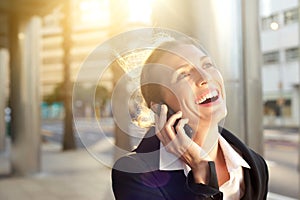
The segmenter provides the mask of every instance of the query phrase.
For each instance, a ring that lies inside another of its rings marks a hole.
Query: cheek
[[[216,83],[217,83],[221,90],[223,99],[226,100],[226,93],[225,89],[224,82],[223,78],[219,71],[215,71],[217,72],[213,73],[213,78]]]
[[[162,88],[162,96],[165,103],[176,111],[179,110],[179,101],[175,94],[169,89],[164,88],[163,90]]]

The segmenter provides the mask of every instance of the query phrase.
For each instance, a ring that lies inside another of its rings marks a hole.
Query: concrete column
[[[263,152],[263,106],[262,93],[261,64],[260,35],[259,30],[259,0],[254,0],[250,1],[242,1],[242,15],[243,51],[243,73],[244,89],[245,97],[244,95],[245,115],[245,128],[246,136],[245,140],[248,145],[253,149],[262,154]]]
[[[300,173],[300,141],[299,139],[298,152],[298,170]],[[299,133],[298,137],[300,137],[300,109],[299,102],[298,104],[298,117],[299,129]],[[298,102],[300,101],[300,82],[297,84],[299,84],[297,89],[298,91],[298,101],[295,102]],[[299,69],[299,80],[300,78],[300,51],[299,54],[299,60],[298,58],[299,65],[298,63]],[[300,0],[298,0],[298,12],[300,12]],[[300,22],[300,15],[298,15],[298,29],[300,26],[299,27]],[[299,36],[298,36],[300,40],[300,31],[298,32]],[[299,178],[299,184],[300,182],[300,176],[298,176]],[[300,188],[300,183],[299,185],[299,190]]]
[[[292,116],[293,120],[292,123],[294,127],[295,125],[295,127],[300,124],[300,107],[298,102],[300,102],[300,90],[299,92],[300,85],[298,84],[299,85],[295,85],[292,91],[292,100],[291,98],[292,104],[292,109],[291,107],[292,112]],[[299,76],[300,78],[300,73]]]
[[[10,104],[12,111],[11,132],[12,130],[12,147],[11,158],[12,172],[16,175],[27,175],[35,173],[40,170],[40,104],[40,93],[39,70],[41,65],[40,54],[41,53],[40,44],[41,33],[40,35],[41,21],[39,17],[28,17],[13,13],[10,17],[9,29],[10,33],[9,43],[10,45],[10,65],[11,95]]]
[[[0,152],[4,151],[5,149],[5,137],[6,130],[5,115],[4,110],[6,106],[7,102],[7,92],[6,94],[7,89],[7,85],[8,65],[8,53],[7,49],[2,48],[1,50],[0,48],[0,98],[1,96],[0,101]]]

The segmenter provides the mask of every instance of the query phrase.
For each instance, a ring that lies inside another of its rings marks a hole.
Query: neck
[[[219,133],[218,129],[218,125],[214,125],[216,126],[211,126],[207,128],[203,128],[203,126],[199,126],[198,130],[195,135],[193,140],[196,143],[205,150],[208,154],[210,158],[210,159],[215,160],[217,156],[219,147],[218,143]]]
[[[219,144],[218,141],[219,136],[218,125],[214,126],[211,126],[204,131],[203,130],[197,131],[197,135],[195,135],[194,141],[200,146],[208,153],[209,159],[215,162],[216,169],[218,180],[219,185],[223,185],[224,183],[230,179],[224,156]]]

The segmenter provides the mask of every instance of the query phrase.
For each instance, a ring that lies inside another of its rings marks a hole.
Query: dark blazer
[[[148,199],[159,200],[165,199],[174,200],[205,199],[223,199],[223,194],[219,191],[218,186],[211,184],[206,185],[202,184],[196,184],[193,180],[192,172],[186,177],[183,170],[163,171],[159,170],[159,150],[160,144],[159,140],[154,133],[153,129],[150,129],[137,148],[134,152],[119,159],[115,164],[112,171],[112,187],[116,199],[121,200],[144,200]],[[229,144],[239,152],[251,168],[249,169],[243,168],[244,173],[245,191],[244,197],[241,199],[250,200],[262,200],[266,199],[268,190],[268,168],[263,158],[249,148],[235,136],[227,130],[223,128],[220,130],[221,134]]]

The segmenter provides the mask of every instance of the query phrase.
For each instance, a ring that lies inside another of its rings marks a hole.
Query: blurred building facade
[[[79,70],[86,58],[94,51],[99,51],[96,47],[107,40],[111,37],[123,31],[145,26],[151,26],[151,13],[149,13],[148,17],[140,18],[130,11],[131,5],[138,4],[139,1],[133,0],[126,0],[118,6],[117,11],[114,11],[114,1],[106,0],[72,0],[72,29],[71,72],[72,72],[71,79],[75,83],[77,76]],[[58,7],[50,14],[44,17],[43,16],[42,43],[42,53],[43,62],[42,66],[41,79],[43,87],[42,94],[45,96],[49,95],[57,85],[63,82],[63,66],[62,59],[63,55],[62,46],[62,32],[61,19],[64,14],[62,12],[60,7]],[[99,64],[99,60],[102,52],[96,52],[97,57],[88,60],[89,63],[85,63],[91,70],[84,76],[80,76],[82,80],[77,80],[87,87],[89,87],[88,82],[95,78],[93,70]],[[110,91],[112,88],[112,72],[110,70],[102,82]],[[125,17],[121,19],[120,18],[119,23],[123,22],[123,27],[113,23],[114,17],[113,15],[117,15]],[[125,13],[122,16],[121,12]],[[144,9],[139,12],[145,11]]]
[[[100,86],[112,92],[114,81],[114,75],[111,67],[107,69],[99,82],[100,76],[95,76],[99,68],[106,68],[105,64],[109,58],[104,57],[106,49],[97,47],[112,37],[119,33],[139,27],[146,27],[151,25],[151,1],[142,2],[135,0],[117,1],[119,0],[71,0],[72,7],[71,12],[71,55],[70,62],[71,82],[81,85],[82,90],[88,90],[94,87],[92,84],[98,82]],[[50,14],[43,17],[42,36],[42,63],[41,72],[42,94],[44,101],[52,101],[51,96],[55,95],[55,89],[61,87],[64,79],[63,54],[63,30],[61,20],[64,14],[59,6]],[[63,117],[62,106],[59,112],[54,112],[51,105],[42,107],[44,118],[59,118]],[[76,107],[81,107],[83,114],[86,110],[88,112],[94,110],[83,100],[75,103]],[[77,75],[83,65],[90,70],[85,70],[84,74]],[[105,111],[105,115],[109,115],[109,104]],[[58,99],[56,96],[54,100]]]
[[[63,82],[63,32],[61,20],[64,14],[59,6],[50,14],[44,17],[43,16],[42,39],[42,61],[41,80],[43,88],[42,93],[43,96],[47,96],[53,91],[55,87]],[[72,3],[72,14],[72,34],[71,38],[72,42],[71,59],[71,79],[73,83],[76,79],[76,76],[81,65],[85,58],[96,46],[100,42],[109,37],[109,30],[108,23],[109,16],[103,14],[103,16],[98,16],[105,18],[98,21],[97,23],[95,19],[91,23],[87,23],[84,21],[85,15],[90,14],[88,10],[83,10],[90,5],[83,4],[86,2],[73,0]],[[105,4],[100,6],[96,2],[106,2],[104,1],[95,1],[94,5],[89,6],[97,6],[99,13],[108,12],[109,8]],[[86,80],[80,80],[83,82],[88,81]]]
[[[282,2],[281,0],[260,0],[260,7],[261,33],[262,65],[263,96],[264,102],[264,126],[290,126],[294,127],[299,126],[299,75],[300,77],[299,68],[299,26],[298,0],[290,0]]]

